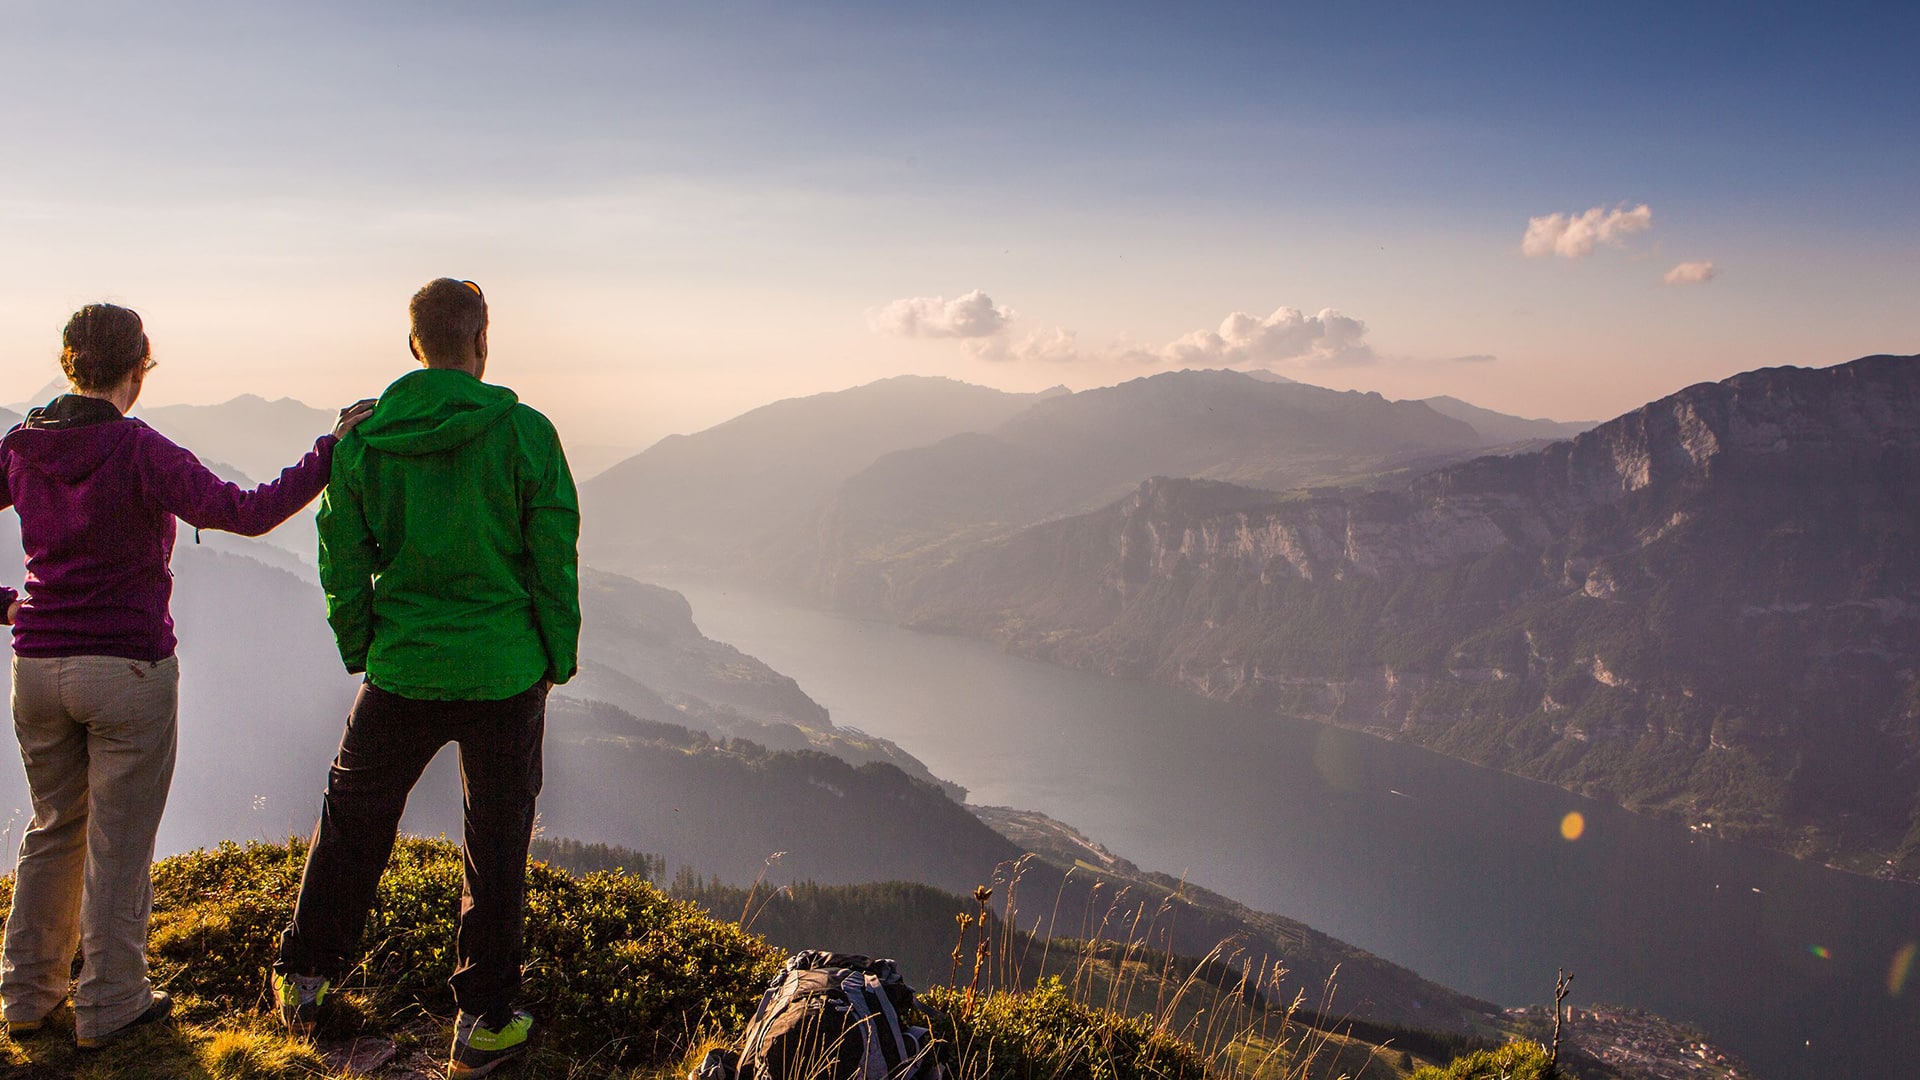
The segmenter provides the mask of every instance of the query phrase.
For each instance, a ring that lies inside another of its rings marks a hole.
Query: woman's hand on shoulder
[[[377,399],[362,399],[340,410],[338,421],[332,433],[337,438],[342,438],[369,415],[377,403]]]

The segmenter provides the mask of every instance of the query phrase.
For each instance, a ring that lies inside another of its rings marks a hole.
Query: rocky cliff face
[[[886,599],[895,615],[920,626],[990,635],[1032,655],[1411,739],[1443,751],[1878,872],[1920,872],[1920,358],[1878,356],[1827,369],[1771,368],[1689,388],[1538,453],[1480,459],[1431,473],[1401,492],[1307,492],[1284,496],[1204,481],[1154,479],[1106,510],[1036,526],[896,587]]]

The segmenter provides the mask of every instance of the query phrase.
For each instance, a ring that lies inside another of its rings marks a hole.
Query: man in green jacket
[[[408,794],[441,745],[458,742],[465,801],[464,883],[452,986],[458,1011],[450,1077],[478,1077],[524,1051],[533,1018],[514,1007],[521,977],[526,861],[539,789],[546,692],[575,674],[580,621],[577,578],[578,511],[575,488],[552,423],[505,388],[480,381],[487,364],[487,306],[477,285],[444,277],[427,284],[411,299],[411,349],[424,366],[389,385],[371,415],[337,449],[319,515],[319,571],[340,653],[349,672],[365,674],[333,766],[291,925],[283,933],[272,986],[283,1019],[295,1031],[310,1031],[322,1003],[358,955],[359,942]]]

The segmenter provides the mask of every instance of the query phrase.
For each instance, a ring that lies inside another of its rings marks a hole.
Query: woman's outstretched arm
[[[189,451],[143,425],[135,448],[144,488],[157,506],[195,527],[258,536],[276,527],[312,501],[328,483],[334,444],[370,412],[371,404],[363,401],[344,410],[334,431],[321,436],[303,459],[284,470],[278,478],[248,490],[216,476]]]

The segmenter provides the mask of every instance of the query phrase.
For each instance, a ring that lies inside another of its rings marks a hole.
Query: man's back
[[[465,859],[454,971],[448,980],[457,1010],[448,1069],[450,1080],[472,1080],[525,1053],[535,1020],[514,1004],[523,976],[526,861],[542,776],[547,691],[575,673],[579,619],[577,585],[578,510],[574,486],[552,424],[504,388],[486,384],[488,309],[477,283],[442,277],[421,288],[409,302],[410,352],[425,367],[394,381],[350,440],[335,448],[331,481],[319,515],[321,578],[340,652],[350,671],[367,673],[347,720],[290,923],[283,933],[270,985],[281,1018],[292,1031],[310,1035],[331,992],[352,966],[409,794],[434,756],[450,741],[459,747]]]
[[[578,510],[574,486],[552,424],[505,388],[485,383],[464,371],[430,368],[405,375],[386,390],[373,414],[336,451],[332,479],[319,514],[321,580],[327,592],[329,617],[348,670],[365,670],[374,686],[411,699],[500,700],[542,681],[564,682],[575,669],[578,627],[577,560]]]

